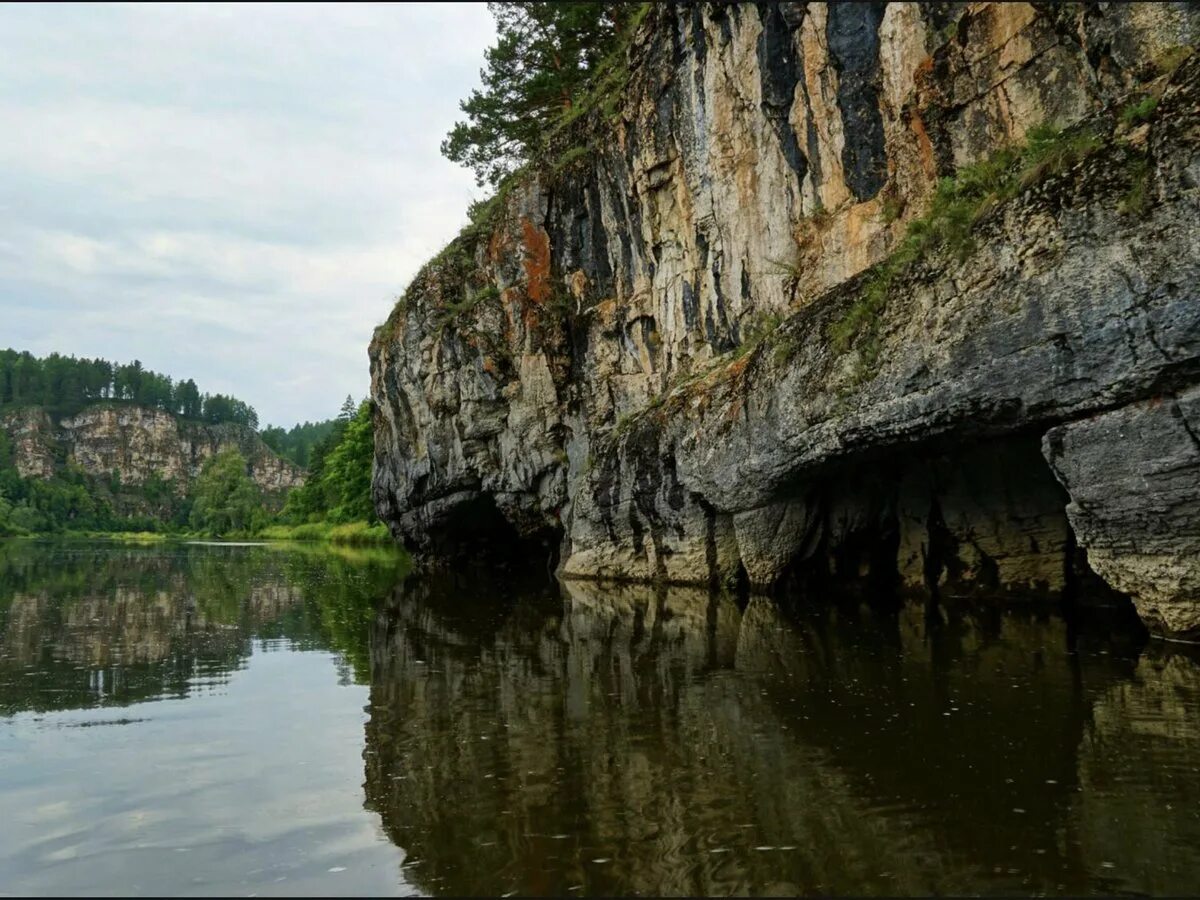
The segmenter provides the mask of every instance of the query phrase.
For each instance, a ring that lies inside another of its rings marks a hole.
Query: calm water
[[[1070,629],[1057,617],[1025,610],[929,619],[917,608],[887,615],[845,605],[786,615],[764,599],[745,605],[682,588],[663,591],[570,584],[560,589],[407,578],[390,555],[263,547],[0,543],[0,893],[462,894],[765,893],[1196,893],[1200,886],[1200,658],[1179,646],[1121,640],[1100,624]]]

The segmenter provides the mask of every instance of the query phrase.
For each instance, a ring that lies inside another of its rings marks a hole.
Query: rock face
[[[247,459],[250,476],[266,494],[278,496],[303,482],[303,470],[272,452],[251,429],[230,423],[214,425],[183,420],[161,410],[129,405],[96,404],[56,423],[40,408],[26,408],[9,413],[0,423],[12,439],[16,469],[25,478],[49,478],[65,464],[73,464],[92,477],[109,479],[115,472],[123,486],[142,486],[151,478],[162,479],[182,495],[208,459],[224,449],[237,448]]]
[[[418,275],[370,347],[376,418],[375,502],[398,537],[431,560],[472,553],[510,538],[557,545],[563,576],[707,583],[739,579],[766,588],[801,570],[888,579],[953,596],[982,590],[1053,596],[1087,573],[1079,547],[1114,588],[1131,594],[1153,628],[1183,634],[1200,625],[1185,556],[1199,532],[1192,493],[1093,519],[1075,511],[1074,489],[1089,482],[1087,454],[1075,449],[1048,465],[1040,441],[1050,429],[1083,427],[1094,416],[1186,391],[1200,379],[1200,233],[1200,61],[1186,54],[1200,32],[1200,12],[1190,5],[770,4],[655,9],[630,49],[630,81],[616,121],[594,117],[592,153],[528,171],[500,198],[495,219],[464,234]],[[1039,135],[1044,122],[1088,136],[1086,150],[1023,174],[1018,187],[959,226],[972,238],[963,253],[929,252],[880,279],[886,261],[931,203],[938,180]],[[1160,562],[1109,564],[1134,546]],[[1148,426],[1147,443],[1127,464],[1157,456]],[[1180,490],[1184,479],[1158,479],[1162,492]],[[1146,587],[1169,569],[1175,586]]]
[[[1073,530],[1087,550],[1092,567],[1113,586],[1132,595],[1143,618],[1159,631],[1200,638],[1200,386],[1177,394],[1159,397],[1052,429],[1044,438],[1045,453],[1072,497],[1067,509]]]

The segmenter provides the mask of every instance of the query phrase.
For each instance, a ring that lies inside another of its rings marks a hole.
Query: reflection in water
[[[361,793],[363,732],[368,678],[367,635],[375,606],[401,575],[397,556],[254,548],[0,542],[0,810],[0,892],[36,895],[83,894],[391,894],[412,892],[397,870],[404,857],[381,833],[377,817],[363,810]]]
[[[0,803],[20,813],[0,822],[0,883],[30,892],[195,892],[536,894],[1192,892],[1200,872],[1200,660],[1184,647],[1122,643],[1104,625],[1070,626],[1057,616],[1029,610],[931,615],[913,607],[887,613],[833,603],[786,614],[764,598],[744,604],[697,590],[404,577],[391,556],[255,548],[7,543],[0,549]]]
[[[381,813],[389,835],[411,855],[405,873],[423,889],[434,893],[890,893],[1133,890],[1186,893],[1198,883],[1200,667],[1195,659],[1159,643],[1137,653],[1098,634],[1074,635],[1057,616],[988,611],[941,621],[912,608],[889,614],[832,607],[790,617],[759,598],[744,608],[701,591],[566,583],[562,600],[532,592],[506,598],[464,585],[410,581],[400,588],[372,634],[371,718],[367,726],[366,785],[368,807]],[[1124,837],[1136,821],[1141,840]]]
[[[389,591],[398,574],[396,557],[346,550],[341,555],[295,549],[285,553],[265,547],[157,546],[69,543],[52,547],[26,542],[0,543],[0,714],[119,705],[150,699],[185,696],[224,684],[251,656],[253,643],[281,639],[292,649],[334,649],[340,651],[343,680],[367,680],[366,634],[375,602]]]

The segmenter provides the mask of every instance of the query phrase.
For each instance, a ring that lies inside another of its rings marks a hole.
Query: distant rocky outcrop
[[[594,112],[587,151],[532,168],[500,197],[495,215],[464,234],[418,275],[370,345],[376,426],[375,501],[397,536],[431,562],[479,552],[510,539],[555,547],[564,576],[772,587],[800,573],[877,578],[950,597],[982,591],[1057,598],[1098,576],[1132,600],[1153,630],[1177,636],[1200,636],[1200,526],[1195,396],[1200,376],[1200,62],[1190,51],[1200,33],[1200,10],[1194,4],[768,3],[655,7],[629,50],[630,79],[613,120]],[[994,152],[1059,141],[999,187]],[[983,191],[986,201],[955,207],[957,190]]]
[[[269,497],[281,498],[287,490],[303,483],[304,471],[271,450],[250,427],[231,423],[209,424],[183,419],[161,410],[134,405],[98,403],[57,421],[40,407],[23,407],[0,415],[0,425],[10,436],[16,469],[22,477],[46,479],[70,464],[97,479],[116,479],[125,487],[141,487],[153,478],[169,484],[179,496],[184,494],[207,460],[224,449],[235,448],[246,457],[249,475]]]

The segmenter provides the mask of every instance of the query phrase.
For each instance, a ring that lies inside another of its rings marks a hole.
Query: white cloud
[[[387,315],[394,295],[463,222],[467,201],[478,194],[468,173],[440,158],[437,145],[458,114],[457,102],[472,88],[493,30],[482,5],[409,4],[394,6],[341,4],[332,6],[0,6],[6,53],[0,57],[0,346],[133,359],[177,377],[194,377],[207,390],[233,392],[258,408],[263,421],[281,423],[332,416],[346,393],[364,395],[367,384],[366,346],[373,328]]]

